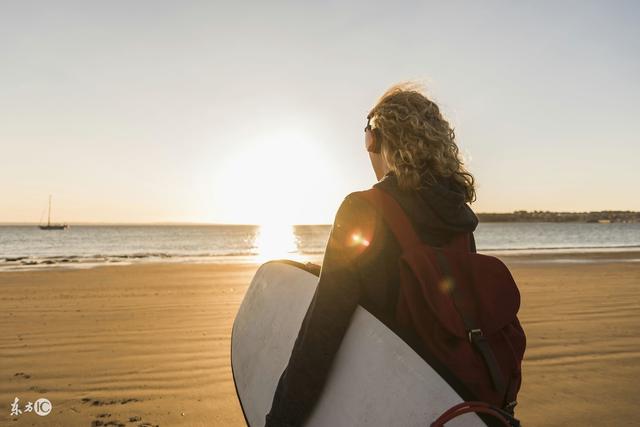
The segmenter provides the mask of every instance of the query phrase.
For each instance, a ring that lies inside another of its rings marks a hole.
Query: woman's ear
[[[372,153],[380,154],[381,150],[381,140],[380,135],[378,129],[373,129],[367,133],[367,150]]]
[[[375,174],[378,181],[383,178],[389,169],[386,163],[382,154],[377,153],[369,152],[370,161]]]

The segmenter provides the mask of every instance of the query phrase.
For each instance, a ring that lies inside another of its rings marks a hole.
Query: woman
[[[317,288],[298,335],[288,364],[279,381],[270,413],[266,417],[266,426],[301,426],[308,417],[321,392],[331,365],[355,309],[359,304],[375,316],[420,353],[415,334],[399,330],[394,320],[399,288],[398,260],[400,255],[400,246],[380,216],[369,204],[352,193],[345,197],[337,212],[326,249]],[[408,84],[400,84],[389,89],[369,113],[365,133],[365,144],[378,182],[374,185],[391,193],[409,217],[423,242],[435,246],[446,245],[457,233],[474,231],[479,220],[467,204],[475,199],[474,179],[460,160],[453,130],[436,105],[416,88]],[[420,354],[433,366],[465,397],[464,385],[459,384],[426,354]],[[471,250],[475,251],[475,244],[471,238]]]

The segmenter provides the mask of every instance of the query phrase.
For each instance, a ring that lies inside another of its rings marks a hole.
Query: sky
[[[556,1],[552,2],[348,2],[74,1],[0,3],[0,183],[0,222],[38,222],[45,218],[48,195],[53,194],[53,220],[72,222],[142,223],[146,222],[261,223],[277,221],[292,223],[331,223],[341,200],[351,192],[365,189],[377,182],[364,146],[365,115],[388,86],[405,80],[420,81],[454,127],[465,164],[477,180],[478,200],[470,206],[477,212],[621,210],[639,210],[640,58],[640,6],[633,2]]]

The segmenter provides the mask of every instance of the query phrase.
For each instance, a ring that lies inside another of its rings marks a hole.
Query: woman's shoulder
[[[376,211],[372,205],[364,197],[363,193],[371,190],[363,190],[361,191],[354,191],[346,195],[343,199],[338,210],[337,217],[341,217],[345,220],[354,220],[361,221],[367,218],[376,218]]]
[[[355,191],[346,195],[343,199],[337,212],[334,223],[334,231],[338,234],[349,237],[355,241],[361,239],[366,242],[370,240],[379,228],[381,219],[375,209],[362,195],[363,191]]]
[[[376,210],[362,195],[363,191],[354,191],[345,196],[337,212],[329,243],[330,248],[339,250],[344,262],[356,261],[361,266],[373,265],[385,249],[388,233],[381,216]]]

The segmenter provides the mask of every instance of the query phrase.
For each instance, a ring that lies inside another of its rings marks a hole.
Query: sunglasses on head
[[[373,143],[369,146],[367,148],[368,151],[374,153],[380,153],[381,143],[381,139],[380,130],[377,128],[373,128],[370,123],[371,115],[367,116],[367,124],[364,129],[365,133],[371,130]]]

